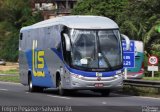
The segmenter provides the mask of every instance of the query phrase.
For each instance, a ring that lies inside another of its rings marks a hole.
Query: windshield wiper
[[[104,54],[101,50],[100,48],[100,51],[104,60],[107,64],[110,70],[113,70],[112,65],[111,67],[110,61],[109,63],[107,56],[106,58]]]
[[[97,38],[98,42],[98,46],[100,54],[101,53],[104,60],[107,64],[110,70],[114,70],[113,69],[111,65],[110,62],[109,62],[107,57],[105,57],[105,55],[102,51],[100,45],[99,37],[97,33],[98,40]],[[99,56],[97,57],[99,58]],[[99,60],[100,59],[98,59],[98,60]],[[98,63],[99,63],[99,62],[98,61]]]

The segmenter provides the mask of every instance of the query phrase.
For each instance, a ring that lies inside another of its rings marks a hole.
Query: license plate
[[[102,83],[97,83],[93,86],[98,87],[103,87],[105,85]]]

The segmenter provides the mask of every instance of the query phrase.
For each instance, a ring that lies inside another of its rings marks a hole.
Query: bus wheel
[[[108,89],[106,90],[102,90],[101,93],[102,96],[109,96],[110,94],[110,90]]]
[[[29,77],[29,92],[35,92],[36,91],[36,87],[34,85],[33,87],[32,78],[30,74]]]
[[[58,91],[59,95],[64,96],[65,95],[65,91],[62,87],[62,82],[60,78],[58,81]]]

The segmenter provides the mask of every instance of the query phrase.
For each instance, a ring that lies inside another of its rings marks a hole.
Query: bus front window
[[[121,65],[122,65],[122,55],[120,38],[119,31],[117,30],[74,30],[71,35],[71,39],[72,47],[71,51],[72,65],[77,68],[86,69],[101,69],[99,68],[108,69],[114,69],[114,67]]]

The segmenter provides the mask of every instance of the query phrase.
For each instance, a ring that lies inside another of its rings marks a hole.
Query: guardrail
[[[160,88],[160,81],[153,81],[143,80],[131,79],[128,79],[124,80],[124,85],[127,85],[141,87],[149,87],[156,88]]]

